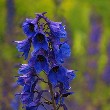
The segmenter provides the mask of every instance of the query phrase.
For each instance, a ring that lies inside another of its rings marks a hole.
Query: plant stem
[[[52,88],[52,84],[50,82],[48,83],[50,90],[50,91],[52,98],[52,102],[54,110],[58,110],[56,108],[56,104],[54,98],[54,93]]]

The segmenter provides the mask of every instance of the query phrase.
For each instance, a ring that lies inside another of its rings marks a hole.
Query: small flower
[[[71,55],[71,51],[70,46],[66,43],[62,43],[64,44],[61,44],[59,51],[60,54],[62,54],[62,57],[65,58],[70,56]]]
[[[18,84],[24,86],[26,84],[31,85],[35,80],[34,76],[28,76],[30,75],[26,76],[28,75],[22,75],[24,76],[19,76],[17,82]]]
[[[75,71],[73,70],[67,70],[67,76],[70,82],[71,81],[76,77]]]
[[[25,75],[18,77],[17,84],[24,86],[25,82],[25,79],[28,77]]]
[[[32,92],[23,92],[25,93],[21,93],[21,97],[22,103],[27,105],[32,102],[34,97],[34,93]]]
[[[54,67],[49,71],[49,75],[48,76],[49,80],[53,86],[56,86],[58,83],[59,82],[64,84],[66,75],[67,73],[67,71],[64,67],[60,66],[56,66]]]
[[[61,22],[55,22],[51,21],[50,24],[50,28],[53,35],[57,38],[66,38],[67,34],[65,30],[65,28],[62,24]]]
[[[43,69],[48,75],[49,67],[49,66],[46,58],[42,55],[36,55],[38,56],[33,56],[29,61],[29,65],[34,67],[36,71],[36,73],[40,73]]]
[[[38,26],[36,25],[37,21],[37,19],[25,19],[27,20],[23,23],[22,27],[24,32],[29,38],[34,36],[38,31]]]
[[[69,57],[71,55],[71,51],[70,46],[66,43],[62,43],[64,44],[60,44],[59,49],[60,50],[56,50],[55,53],[56,61],[59,63],[63,63],[65,58]]]
[[[31,73],[29,74],[34,73],[34,68],[31,67],[27,64],[22,64],[19,69],[18,72],[20,74],[24,74]]]
[[[69,89],[70,88],[69,83],[74,77],[75,79],[75,73],[72,72],[74,71],[70,71],[65,68],[61,66],[56,66],[54,67],[49,71],[49,75],[48,76],[49,80],[53,86],[55,86],[59,83],[62,83],[63,85],[63,89]]]
[[[44,33],[40,32],[36,34],[32,39],[33,46],[35,50],[36,51],[37,51],[42,48],[42,49],[47,50],[48,48],[47,38],[46,37]]]
[[[25,58],[26,61],[27,58],[30,50],[31,44],[31,43],[30,39],[24,39],[26,40],[19,41],[15,41],[15,42],[17,46],[16,48],[17,48],[19,52],[23,52],[23,54]]]

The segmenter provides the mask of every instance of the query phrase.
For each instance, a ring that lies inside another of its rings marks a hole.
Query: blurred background
[[[77,76],[71,84],[72,90],[76,93],[73,95],[68,97],[66,101],[69,110],[110,110],[110,0],[0,0],[0,110],[22,110],[21,103],[20,105],[19,100],[14,97],[14,94],[18,91],[20,91],[15,82],[16,82],[17,70],[16,65],[19,63],[26,63],[23,58],[19,58],[19,54],[15,46],[13,45],[12,41],[17,40],[22,40],[26,37],[23,32],[21,27],[23,22],[26,18],[34,18],[36,13],[45,12],[49,12],[45,15],[50,19],[56,21],[62,21],[66,28],[68,35],[69,44],[71,45],[72,53],[71,58],[68,59],[65,64],[69,69],[79,70],[76,73],[76,77]],[[42,88],[46,87],[41,83]],[[14,104],[17,107],[12,108]]]

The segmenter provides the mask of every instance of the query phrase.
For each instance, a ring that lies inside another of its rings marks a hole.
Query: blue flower
[[[32,102],[34,97],[34,93],[32,92],[23,92],[22,94],[21,92],[21,97],[22,103],[27,105]]]
[[[30,74],[34,73],[34,68],[31,67],[27,64],[22,64],[19,69],[18,72],[20,74],[25,74],[30,73]]]
[[[16,48],[17,48],[19,52],[23,52],[23,54],[26,60],[27,58],[30,50],[31,44],[31,40],[29,39],[24,39],[26,40],[19,41],[15,41],[15,42],[17,46]]]
[[[69,57],[71,55],[71,51],[70,47],[67,43],[63,43],[62,45],[61,43],[58,50],[55,50],[55,54],[56,60],[58,63],[63,63],[65,58]]]
[[[29,38],[34,36],[38,31],[38,26],[36,25],[37,21],[37,19],[25,19],[27,20],[23,23],[22,27],[24,32]]]
[[[53,67],[49,72],[49,75],[48,76],[49,80],[53,86],[56,86],[59,82],[63,84],[63,88],[65,89],[69,89],[70,88],[69,84],[72,79],[75,78],[75,73],[73,71],[69,70],[68,70],[65,68],[61,66],[57,66]]]
[[[36,34],[32,39],[33,46],[35,51],[37,51],[42,48],[42,49],[47,50],[48,48],[48,46],[47,39],[44,33],[42,32],[40,32]]]
[[[19,75],[23,75],[18,77],[17,84],[21,85],[22,87],[22,92],[19,94],[24,107],[27,110],[41,110],[46,109],[44,104],[47,104],[52,105],[52,100],[48,101],[45,98],[43,93],[46,92],[50,92],[46,90],[42,90],[38,88],[38,82],[40,81],[52,85],[52,88],[59,88],[52,92],[56,93],[56,96],[54,93],[54,98],[56,102],[56,106],[58,103],[59,105],[57,106],[65,108],[63,109],[66,110],[68,109],[64,103],[64,98],[68,96],[69,95],[73,94],[73,92],[67,92],[70,88],[70,83],[75,77],[75,73],[73,70],[69,70],[64,67],[63,67],[61,63],[63,63],[65,58],[69,57],[71,54],[70,46],[64,41],[62,41],[62,37],[63,39],[67,37],[67,34],[65,28],[62,24],[61,22],[55,22],[51,21],[46,17],[44,16],[45,13],[40,14],[37,14],[36,18],[34,19],[28,19],[23,23],[22,28],[24,32],[27,37],[27,39],[20,41],[15,41],[18,51],[23,53],[22,55],[27,59],[31,47],[31,43],[32,43],[33,48],[30,59],[29,58],[28,64],[24,64],[20,65],[18,72]],[[47,76],[48,82],[43,78],[38,76],[41,71],[45,72]]]
[[[75,71],[73,70],[67,70],[67,76],[69,80],[70,83],[76,76]]]
[[[34,82],[35,81],[35,77],[31,75],[22,75],[24,76],[19,76],[17,82],[19,85],[23,86],[27,85],[26,84],[31,86]]]
[[[67,71],[64,67],[60,66],[56,66],[54,67],[49,71],[49,75],[48,76],[49,80],[53,86],[55,86],[59,83],[58,82],[64,83],[65,79],[65,78]]]
[[[71,51],[70,47],[67,43],[63,43],[63,45],[62,43],[59,50],[59,54],[62,54],[62,57],[65,58],[70,56],[71,55]]]
[[[25,75],[18,77],[17,84],[24,86],[25,82],[25,81],[27,77],[28,76]]]
[[[49,66],[46,58],[42,55],[36,55],[38,56],[33,56],[29,61],[29,65],[35,68],[36,72],[36,73],[40,73],[43,69],[48,75],[49,67]]]
[[[62,24],[61,22],[55,22],[51,21],[50,24],[50,29],[53,35],[57,38],[66,38],[67,36],[67,32],[66,34],[65,28]]]

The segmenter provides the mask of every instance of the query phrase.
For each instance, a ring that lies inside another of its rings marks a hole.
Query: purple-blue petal
[[[31,43],[30,39],[24,39],[26,40],[19,41],[15,41],[15,42],[17,46],[16,48],[17,48],[19,52],[23,52],[23,54],[25,57],[25,59],[27,59],[29,51],[30,51]]]
[[[57,85],[57,77],[55,73],[51,70],[50,71],[48,75],[49,80],[52,85],[55,86]]]
[[[37,22],[36,19],[25,19],[27,20],[23,23],[22,27],[25,34],[30,38],[34,36],[38,31],[38,28],[36,24],[35,23]]]

